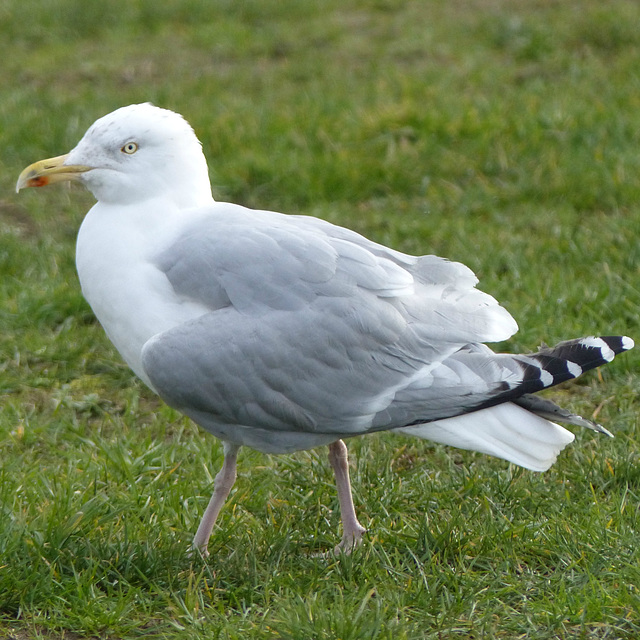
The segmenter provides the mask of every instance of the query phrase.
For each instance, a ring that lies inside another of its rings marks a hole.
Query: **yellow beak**
[[[92,169],[92,167],[81,165],[65,165],[64,163],[69,154],[60,156],[39,161],[28,166],[21,172],[16,185],[16,192],[25,187],[37,187],[46,186],[57,182],[77,180],[81,174]]]

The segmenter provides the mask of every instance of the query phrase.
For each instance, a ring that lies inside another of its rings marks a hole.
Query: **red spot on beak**
[[[45,186],[49,184],[49,176],[38,176],[28,180],[27,185],[29,187],[40,187]]]

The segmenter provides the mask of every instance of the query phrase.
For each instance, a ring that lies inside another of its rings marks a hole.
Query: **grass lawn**
[[[81,189],[54,188],[12,193],[19,171],[30,162],[67,152],[96,118],[124,104],[148,100],[186,115],[203,142],[217,199],[326,218],[408,253],[437,253],[467,263],[521,324],[521,331],[503,349],[520,351],[575,336],[622,333],[640,339],[640,5],[634,0],[324,0],[151,1],[5,0],[0,3],[0,324],[0,639],[152,638],[326,640],[637,638],[640,634],[640,433],[637,412],[639,349],[619,357],[612,365],[547,394],[575,411],[596,418],[617,435],[613,440],[583,430],[549,473],[534,474],[489,457],[386,434],[350,442],[356,508],[370,533],[352,557],[316,558],[338,541],[338,500],[324,449],[273,458],[243,448],[239,461],[239,479],[211,540],[209,560],[190,560],[185,553],[208,500],[223,455],[220,443],[159,402],[122,363],[81,296],[74,268],[74,235],[93,198]]]

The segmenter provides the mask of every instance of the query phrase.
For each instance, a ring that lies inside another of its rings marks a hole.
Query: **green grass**
[[[324,450],[274,458],[242,450],[237,485],[214,533],[207,563],[184,555],[208,499],[222,453],[220,444],[159,402],[120,361],[79,292],[73,261],[75,233],[92,197],[79,189],[54,188],[13,194],[17,174],[29,162],[68,151],[96,118],[123,104],[148,100],[185,114],[203,141],[217,197],[257,207],[319,215],[410,253],[434,253],[465,262],[478,273],[483,289],[498,297],[519,321],[522,331],[505,347],[514,351],[581,335],[625,333],[637,338],[640,309],[640,8],[634,0],[569,0],[565,2],[482,0],[167,1],[6,0],[0,3],[0,36],[4,53],[0,73],[0,324],[0,638],[263,638],[267,639],[636,638],[640,634],[638,369],[640,353],[630,352],[606,368],[548,394],[572,409],[600,420],[617,435],[614,441],[583,431],[550,471],[540,476],[483,456],[384,434],[350,443],[355,501],[369,535],[352,557],[319,560],[313,553],[330,548],[338,539],[337,498]]]

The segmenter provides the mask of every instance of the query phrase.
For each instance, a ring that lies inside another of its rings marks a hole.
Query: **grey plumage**
[[[275,454],[327,444],[336,480],[343,525],[342,550],[349,551],[360,542],[364,529],[356,518],[351,497],[346,447],[341,439],[387,429],[494,455],[534,470],[546,470],[574,436],[551,420],[561,420],[595,429],[596,425],[529,394],[576,376],[634,346],[630,338],[583,338],[525,355],[496,354],[483,343],[508,339],[517,329],[516,321],[490,296],[474,288],[478,280],[466,266],[433,256],[409,256],[375,243],[353,232],[312,217],[286,215],[213,202],[203,150],[190,126],[177,114],[146,104],[126,106],[98,120],[69,154],[27,166],[18,179],[17,189],[67,180],[81,180],[99,200],[85,217],[78,236],[76,260],[83,293],[115,346],[137,375],[168,402],[224,441],[225,461],[216,478],[215,490],[194,539],[194,547],[204,552],[215,520],[235,480],[237,451],[242,444]]]

